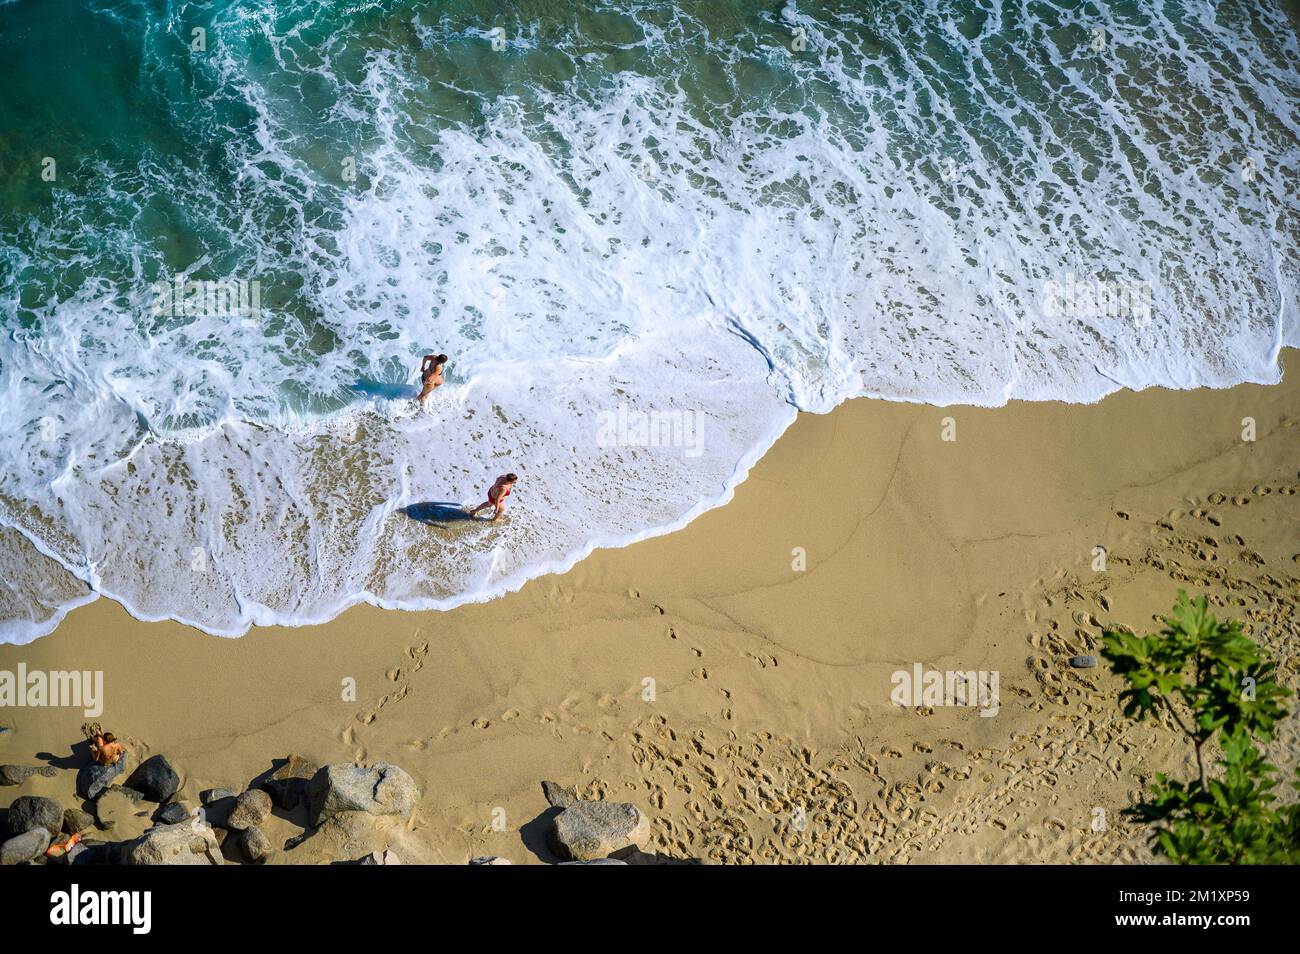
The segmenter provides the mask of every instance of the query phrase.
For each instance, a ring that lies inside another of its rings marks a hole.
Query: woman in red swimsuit
[[[480,511],[490,507],[494,507],[493,521],[498,521],[505,509],[504,501],[510,494],[513,486],[518,479],[516,474],[509,473],[498,477],[487,493],[488,499],[486,503],[481,504],[470,512],[470,517],[475,517]]]

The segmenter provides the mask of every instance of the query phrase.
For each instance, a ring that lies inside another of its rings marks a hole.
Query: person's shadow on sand
[[[400,508],[401,512],[411,519],[432,526],[448,526],[455,523],[475,520],[461,503],[447,502],[423,502]]]
[[[84,739],[70,745],[71,756],[60,756],[50,752],[36,752],[36,758],[43,760],[49,765],[62,769],[68,769],[79,768],[93,761],[93,756],[90,751],[91,739]]]

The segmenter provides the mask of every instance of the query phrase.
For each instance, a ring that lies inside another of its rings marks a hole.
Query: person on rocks
[[[97,733],[91,742],[90,751],[93,759],[96,764],[108,766],[117,764],[122,757],[124,750],[122,745],[111,732],[105,732],[101,734]]]

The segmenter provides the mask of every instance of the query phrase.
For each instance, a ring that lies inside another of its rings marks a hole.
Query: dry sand
[[[498,855],[517,863],[552,860],[544,845],[543,778],[642,807],[653,820],[652,850],[666,857],[721,862],[1104,862],[1150,860],[1141,836],[1118,815],[1156,770],[1190,774],[1190,746],[1169,726],[1130,724],[1117,710],[1118,680],[1103,669],[1071,669],[1069,655],[1097,651],[1102,627],[1115,622],[1144,630],[1184,587],[1209,599],[1269,646],[1296,689],[1300,572],[1300,361],[1288,351],[1284,384],[1217,391],[1117,393],[1095,406],[1017,403],[1000,409],[943,408],[857,399],[824,416],[802,415],[726,505],[679,532],[616,551],[599,551],[566,575],[541,578],[503,599],[439,614],[356,608],[323,627],[257,629],[240,639],[214,638],[177,624],[140,624],[107,599],[73,612],[56,633],[27,647],[0,646],[0,669],[104,669],[107,705],[101,720],[129,743],[136,760],[163,751],[182,772],[187,803],[208,787],[240,788],[292,751],[322,761],[395,762],[419,781],[423,798],[410,824],[311,838],[271,860],[308,863],[354,856],[388,843],[410,863]],[[1000,710],[990,718],[973,708],[900,708],[890,703],[891,673],[913,667],[999,672]],[[0,762],[66,761],[85,717],[78,709],[0,709]],[[26,793],[56,794],[71,807],[73,771],[0,790],[0,806]],[[1288,772],[1297,762],[1296,719],[1290,718],[1270,752]],[[275,846],[302,830],[298,816],[277,819],[268,832]],[[114,838],[148,825],[124,812]],[[1243,418],[1254,418],[1257,439],[1243,440]],[[1105,571],[1094,570],[1095,547],[1106,548]],[[946,417],[956,423],[956,441],[943,441]],[[356,680],[356,701],[344,699],[346,679]],[[525,487],[511,503],[529,505]]]

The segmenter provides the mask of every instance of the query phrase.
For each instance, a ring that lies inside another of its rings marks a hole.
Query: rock
[[[6,764],[0,766],[0,785],[7,786],[14,786],[23,784],[29,778],[36,774],[45,777],[54,777],[57,773],[57,769],[52,766],[34,766]]]
[[[272,809],[272,800],[268,793],[260,789],[250,789],[239,796],[234,806],[229,813],[225,827],[236,830],[243,830],[260,826],[270,814]]]
[[[311,853],[333,859],[353,859],[358,862],[375,853],[381,854],[388,849],[399,853],[409,862],[419,864],[420,852],[424,846],[416,846],[404,840],[406,820],[396,815],[374,815],[361,811],[342,811],[324,820],[320,826],[309,830]]]
[[[562,786],[555,782],[544,780],[541,784],[545,798],[551,806],[565,809],[579,800],[574,789]]]
[[[71,808],[64,811],[62,829],[64,833],[74,834],[86,831],[94,826],[95,820],[91,814],[76,808]]]
[[[154,815],[152,819],[161,824],[177,824],[190,818],[191,814],[188,808],[181,802],[170,802],[161,807]]]
[[[7,828],[10,836],[22,835],[38,827],[43,828],[50,835],[60,834],[63,820],[63,809],[57,801],[48,797],[28,795],[17,798],[10,804],[7,816]]]
[[[285,811],[291,811],[298,806],[305,796],[308,784],[321,768],[316,762],[291,753],[283,765],[261,782],[261,788],[268,793],[277,807]]]
[[[76,791],[80,797],[90,800],[97,798],[106,787],[126,769],[127,757],[125,753],[117,763],[108,766],[91,763],[84,766],[79,770],[76,782]]]
[[[237,844],[241,854],[246,861],[252,863],[261,862],[271,850],[271,843],[258,826],[249,826],[239,832]]]
[[[1069,662],[1072,667],[1079,668],[1089,668],[1096,667],[1098,663],[1096,656],[1086,655],[1077,655],[1070,658]]]
[[[0,846],[0,865],[18,865],[41,857],[50,843],[50,832],[39,826],[9,839]]]
[[[578,801],[562,811],[553,820],[550,838],[552,849],[563,859],[575,861],[591,861],[606,858],[615,852],[633,848],[644,848],[649,841],[650,827],[648,818],[634,805],[627,803],[611,803],[599,801]]]
[[[205,806],[227,799],[235,799],[239,794],[229,789],[220,788],[206,790],[200,793],[200,802]]]
[[[49,859],[50,863],[68,866],[91,863],[93,854],[90,850],[88,845],[83,842],[78,842],[62,854]]]
[[[413,809],[418,795],[418,789],[413,779],[399,767],[385,763],[378,763],[370,768],[347,765],[328,765],[320,769],[310,781],[307,792],[311,821],[314,827],[342,812],[358,811],[373,815],[393,815],[408,817]]]
[[[196,819],[181,824],[157,826],[126,845],[123,862],[130,865],[204,865],[221,864],[219,845],[212,827]]]
[[[403,861],[390,849],[385,849],[382,851],[375,851],[361,859],[359,863],[362,865],[401,865]]]
[[[509,865],[513,863],[507,859],[496,856],[483,856],[471,859],[468,863],[470,865]]]
[[[151,757],[143,762],[131,775],[126,782],[127,786],[143,793],[145,797],[152,801],[164,803],[172,797],[180,786],[180,778],[164,755],[159,754]]]
[[[569,861],[560,863],[561,866],[572,865],[602,865],[606,864],[615,865],[627,865],[627,862],[617,858],[604,857],[595,859],[580,861]]]

